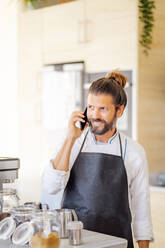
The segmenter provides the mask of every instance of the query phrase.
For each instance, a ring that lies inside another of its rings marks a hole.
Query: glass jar
[[[37,247],[44,248],[59,248],[60,242],[59,231],[60,233],[60,224],[57,218],[57,214],[56,212],[46,211],[42,211],[34,214],[34,218],[31,222],[33,225],[35,231],[34,234],[31,239],[30,244],[32,248],[39,248]]]
[[[36,208],[22,205],[15,207],[10,210],[10,213],[15,221],[16,221],[16,224],[17,226],[25,222],[30,221],[33,217],[34,213],[38,210]]]
[[[4,219],[6,217],[10,216],[10,210],[13,208],[18,206],[19,204],[19,198],[17,194],[17,191],[15,189],[7,188],[6,189],[0,190],[0,221]]]

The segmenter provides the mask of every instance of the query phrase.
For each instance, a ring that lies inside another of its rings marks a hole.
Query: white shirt
[[[148,169],[146,157],[145,152],[141,145],[134,141],[128,137],[121,133],[120,133],[123,151],[123,158],[126,170],[128,180],[128,184],[129,202],[132,215],[133,228],[134,236],[136,240],[153,240],[152,224],[151,220],[150,205],[150,199],[148,177]],[[45,168],[42,177],[43,202],[49,204],[50,209],[60,208],[64,190],[67,183],[70,175],[70,171],[78,154],[86,133],[87,128],[82,134],[75,142],[72,148],[70,156],[69,168],[68,172],[56,170],[53,167],[51,161]],[[108,143],[104,143],[96,142],[93,134],[89,131],[85,142],[83,147],[82,152],[99,152],[116,155],[121,155],[120,150],[120,145],[119,141],[118,132],[112,137],[110,139]],[[55,152],[53,158],[55,157],[62,144],[60,146]]]

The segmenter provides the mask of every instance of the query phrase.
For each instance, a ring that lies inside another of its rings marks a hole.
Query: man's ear
[[[125,105],[120,105],[117,110],[116,117],[117,115],[117,118],[121,117],[123,113],[125,107],[123,106]]]

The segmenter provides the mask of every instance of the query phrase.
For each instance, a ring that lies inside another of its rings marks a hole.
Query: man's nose
[[[98,110],[94,110],[92,113],[92,118],[95,119],[100,119],[100,112]]]

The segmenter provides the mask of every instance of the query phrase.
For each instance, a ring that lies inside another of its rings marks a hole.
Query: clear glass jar
[[[19,198],[17,194],[17,191],[15,189],[7,188],[6,189],[0,190],[0,221],[4,219],[6,217],[10,216],[10,210],[13,208],[18,206],[19,204]]]
[[[24,222],[29,221],[32,219],[34,214],[34,213],[38,210],[33,207],[27,207],[23,205],[21,205],[16,207],[15,207],[10,210],[10,213],[16,222],[17,226]]]
[[[33,226],[35,231],[33,236],[32,237],[30,242],[31,248],[39,248],[37,247],[43,248],[48,247],[59,248],[60,242],[59,231],[60,233],[60,224],[57,218],[57,214],[56,212],[46,211],[40,211],[42,212],[37,212],[34,214],[34,218],[31,222],[31,223]],[[51,242],[53,246],[49,246]]]
[[[41,232],[46,236],[50,234],[48,233],[55,232],[58,234],[59,234],[60,228],[60,222],[59,222],[57,217],[57,213],[52,211],[46,210],[47,211],[43,210],[45,211],[39,211],[34,213],[33,218],[31,222],[32,223],[33,223],[36,228],[35,232]]]

